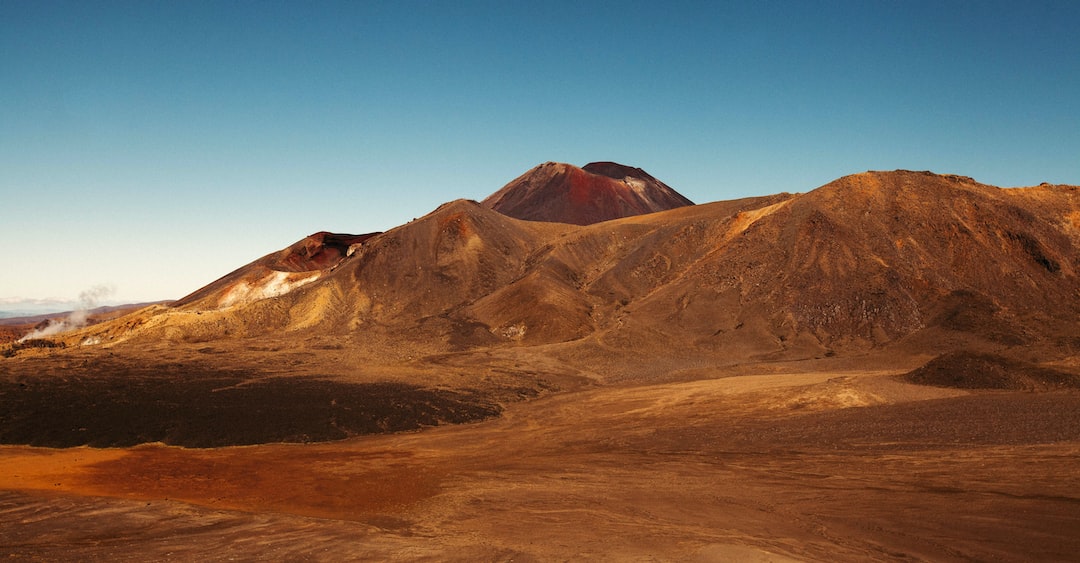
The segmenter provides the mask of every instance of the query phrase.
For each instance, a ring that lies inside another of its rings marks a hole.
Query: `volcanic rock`
[[[547,162],[532,169],[509,183],[482,202],[484,206],[509,216],[524,220],[558,222],[583,225],[693,205],[691,201],[642,170],[611,162],[590,163],[582,168],[567,164]]]

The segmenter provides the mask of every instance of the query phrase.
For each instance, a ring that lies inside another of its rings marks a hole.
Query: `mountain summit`
[[[612,162],[594,162],[581,168],[565,163],[546,162],[534,168],[507,184],[482,202],[484,206],[508,216],[523,220],[568,223],[582,225],[694,205],[691,201],[641,169]]]

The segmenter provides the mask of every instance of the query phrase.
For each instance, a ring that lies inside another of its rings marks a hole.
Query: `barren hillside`
[[[608,356],[633,364],[636,358],[723,358],[727,361],[815,358],[908,344],[940,350],[952,346],[1036,348],[1058,356],[1080,348],[1074,322],[1080,312],[1078,261],[1080,254],[1080,189],[1066,185],[1005,189],[980,184],[968,178],[920,172],[897,171],[857,173],[808,192],[687,206],[581,226],[515,219],[468,200],[452,201],[420,219],[378,235],[313,237],[226,276],[177,303],[89,330],[104,343],[131,339],[206,341],[231,337],[297,333],[334,335],[370,353],[425,355],[487,349],[508,350],[529,345],[557,345],[551,352],[594,362]]]

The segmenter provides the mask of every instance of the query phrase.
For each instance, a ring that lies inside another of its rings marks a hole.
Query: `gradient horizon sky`
[[[358,233],[387,230],[457,198],[482,199],[530,168],[547,160],[580,164],[607,159],[642,168],[697,203],[811,189],[849,173],[900,168],[960,174],[1003,187],[1080,181],[1080,2],[544,2],[69,2],[0,0],[0,239],[5,243],[0,298],[76,300],[87,288],[113,287],[112,303],[179,298],[240,266],[318,231]]]

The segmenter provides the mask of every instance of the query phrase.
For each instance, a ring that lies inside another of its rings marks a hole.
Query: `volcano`
[[[583,225],[693,205],[691,201],[639,168],[635,168],[612,162],[593,162],[581,168],[568,164],[548,162],[535,167],[506,185],[483,201],[482,205],[505,215],[523,220],[555,222]]]
[[[164,310],[215,314],[167,316],[131,333],[100,334],[99,339],[139,337],[208,340],[236,336],[285,335],[304,330],[350,338],[369,355],[407,348],[423,355],[530,345],[555,345],[574,357],[616,362],[625,373],[649,373],[649,357],[689,363],[716,357],[728,361],[817,358],[902,345],[940,347],[962,342],[978,346],[1053,349],[1059,354],[1080,346],[1074,323],[1080,312],[1080,187],[1047,185],[1002,190],[961,176],[906,171],[870,172],[845,177],[811,191],[690,205],[639,170],[608,163],[579,168],[547,163],[530,171],[481,203],[461,199],[448,203],[424,217],[378,235],[317,235],[241,268]],[[647,193],[643,200],[609,198],[607,211],[638,214],[587,225],[571,224],[605,216],[602,204],[570,205],[578,195]],[[674,208],[645,213],[658,200]],[[522,211],[530,220],[508,216],[507,209]]]

